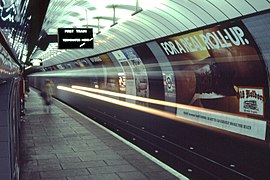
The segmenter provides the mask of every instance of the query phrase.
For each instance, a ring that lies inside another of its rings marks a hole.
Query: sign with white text
[[[189,121],[194,122],[208,126],[231,132],[263,140],[267,139],[266,138],[266,132],[267,122],[251,118],[243,117],[230,114],[214,112],[215,111],[209,111],[205,109],[201,108],[202,109],[196,108],[197,109],[190,107],[190,108],[183,106],[179,105],[177,108],[177,113],[176,115],[181,118],[185,118],[185,120]]]
[[[58,48],[61,49],[81,49],[92,48],[94,47],[93,30],[94,29],[88,28],[58,28]]]

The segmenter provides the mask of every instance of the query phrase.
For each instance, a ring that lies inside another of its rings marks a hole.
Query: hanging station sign
[[[94,46],[93,33],[93,29],[91,28],[58,28],[58,48],[61,49],[80,49],[93,48]]]

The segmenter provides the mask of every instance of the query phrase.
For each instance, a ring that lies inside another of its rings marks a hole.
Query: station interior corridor
[[[143,180],[173,180],[177,179],[208,180],[238,180],[246,179],[270,180],[270,30],[270,0],[72,0],[0,0],[0,180]],[[50,106],[52,96],[53,100],[50,111],[44,107],[42,99]],[[44,94],[41,98],[40,90]]]

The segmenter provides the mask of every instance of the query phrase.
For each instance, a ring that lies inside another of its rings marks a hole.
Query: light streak
[[[163,100],[159,100],[148,98],[142,97],[131,95],[119,93],[114,92],[110,91],[97,89],[93,88],[86,87],[74,85],[70,86],[75,89],[84,90],[84,91],[88,91],[96,93],[104,94],[117,97],[125,98],[129,99],[136,100],[149,103],[161,105],[165,105],[171,107],[177,107],[178,104],[177,103],[162,101]]]
[[[169,119],[199,127],[225,134],[239,137],[239,134],[247,136],[262,139],[266,138],[262,131],[262,135],[257,135],[252,132],[243,129],[230,124],[231,123],[238,123],[244,125],[253,126],[251,122],[255,120],[246,117],[237,115],[230,113],[220,112],[216,110],[212,110],[206,109],[200,107],[196,107],[170,102],[147,98],[124,94],[103,90],[73,85],[72,87],[58,86],[56,87],[59,89],[70,92],[96,99],[128,108],[137,110],[142,112],[147,113]],[[177,113],[168,112],[128,102],[116,99],[115,98],[101,95],[99,94],[121,97],[160,105],[173,107],[177,109]],[[266,126],[265,122],[258,122],[261,128]],[[220,120],[226,122],[227,124],[222,123]]]
[[[140,111],[158,116],[170,119],[188,124],[190,124],[204,128],[208,129],[215,130],[215,128],[202,124],[198,123],[199,122],[194,122],[186,118],[178,116],[175,114],[168,112],[166,112],[156,109],[135,104],[123,101],[108,97],[100,95],[93,93],[88,92],[81,90],[68,87],[64,86],[57,86],[57,89],[63,90],[69,92],[78,94],[103,101],[113,104],[114,104],[128,108],[134,109]],[[193,107],[193,109],[198,109],[195,107]],[[190,109],[190,106],[186,106],[186,108],[189,107]],[[177,104],[178,106],[180,105],[178,104]]]
[[[57,86],[57,89],[59,89],[75,93],[79,94],[92,98],[100,100],[114,104],[130,108],[141,111],[146,112],[152,114],[158,115],[162,117],[173,119],[175,119],[175,114],[170,113],[161,111],[159,110],[143,106],[127,102],[104,96],[88,92],[63,86]]]
[[[70,86],[75,89],[76,89],[93,92],[96,93],[108,95],[117,97],[130,99],[133,100],[137,100],[143,102],[154,104],[171,107],[176,108],[180,108],[188,110],[192,109],[198,111],[204,112],[208,112],[210,111],[199,107],[193,107],[188,105],[178,104],[180,103],[169,102],[161,100],[154,99],[142,97],[126,94],[119,93],[110,91],[93,88],[86,87],[74,85]],[[212,110],[212,113],[218,113],[218,111]]]

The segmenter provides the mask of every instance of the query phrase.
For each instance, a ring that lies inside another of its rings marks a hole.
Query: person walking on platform
[[[52,81],[48,79],[46,79],[42,88],[41,95],[43,99],[44,107],[44,112],[49,112],[49,113],[51,112],[52,96],[54,93],[54,85]]]

